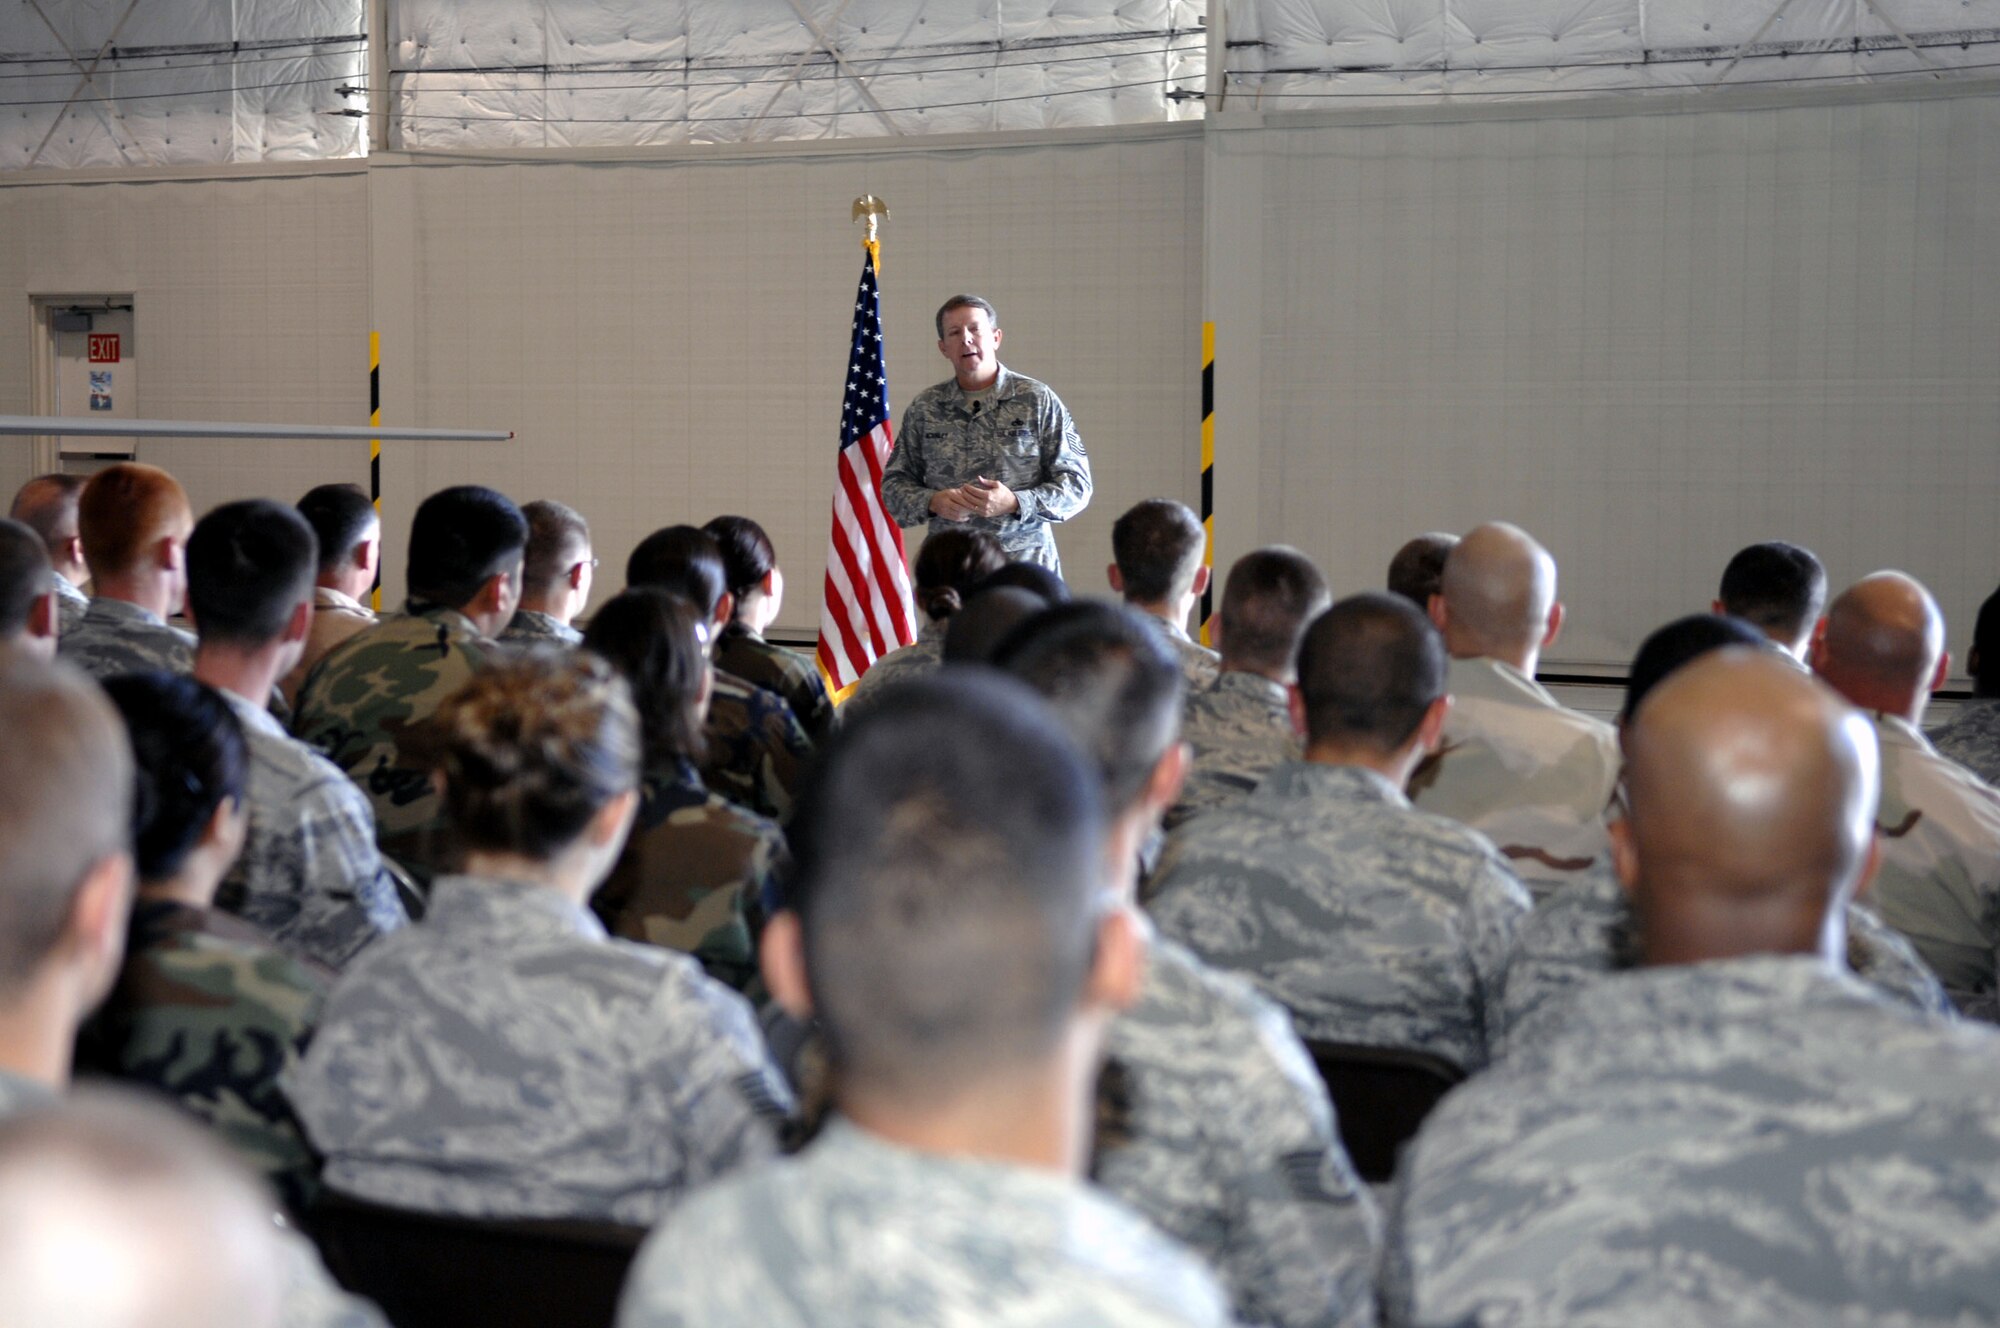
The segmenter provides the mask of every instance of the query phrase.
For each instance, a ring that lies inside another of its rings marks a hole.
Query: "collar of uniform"
[[[721,629],[718,639],[723,640],[745,639],[759,641],[764,640],[761,634],[739,619],[733,619]]]
[[[529,638],[537,640],[550,639],[569,641],[573,636],[579,643],[582,635],[573,626],[561,622],[552,615],[544,612],[530,609],[517,609],[508,630],[504,635]]]
[[[708,792],[695,765],[683,755],[652,764],[647,768],[644,778],[651,793],[650,801],[663,798],[672,798],[676,806],[687,805],[699,801],[706,801]]]
[[[88,604],[90,597],[65,577],[57,573],[51,573],[52,587],[60,599]]]
[[[1023,391],[1018,377],[1003,364],[999,366],[995,381],[990,391],[990,401],[997,403],[1011,398]],[[946,382],[949,406],[957,412],[970,416],[970,400],[973,395],[960,386],[954,376]]]
[[[164,620],[144,607],[124,600],[101,596],[92,599],[86,616],[102,621],[125,623],[137,622],[153,626],[165,626]]]
[[[934,644],[941,647],[945,635],[948,629],[949,617],[942,619],[932,619],[922,614],[922,621],[915,645]]]
[[[974,1190],[992,1196],[1005,1195],[1004,1210],[1014,1217],[1028,1217],[1034,1210],[1060,1211],[1080,1189],[1077,1183],[1062,1175],[1019,1164],[960,1154],[945,1154],[916,1149],[890,1141],[837,1115],[830,1117],[817,1139],[805,1151],[805,1157],[845,1173],[862,1175],[891,1189],[930,1191],[941,1185]]]
[[[1186,643],[1192,641],[1183,624],[1158,615],[1148,614],[1170,638]]]
[[[1289,690],[1286,686],[1262,675],[1239,669],[1221,671],[1211,690],[1220,693],[1232,693],[1254,698],[1280,708],[1289,708]]]
[[[1928,755],[1937,756],[1936,751],[1928,739],[1918,728],[1903,717],[1882,712],[1871,712],[1871,716],[1882,744],[1916,750]]]
[[[406,600],[402,611],[405,616],[425,618],[445,628],[453,635],[462,635],[483,640],[484,636],[470,618],[458,609],[412,596]]]
[[[1561,704],[1536,681],[1511,664],[1491,657],[1453,658],[1448,665],[1447,688],[1452,695],[1510,702],[1516,704],[1559,709]]]
[[[1692,964],[1641,966],[1611,974],[1591,989],[1591,999],[1567,1003],[1557,1017],[1564,1029],[1631,1024],[1654,1028],[1666,1023],[1749,1021],[1778,1026],[1792,1022],[1802,1007],[1834,1001],[1882,1001],[1858,980],[1818,954],[1758,954]]]
[[[591,912],[567,899],[552,888],[515,881],[455,874],[435,881],[423,925],[459,932],[471,931],[502,940],[605,939],[607,932]]]
[[[269,711],[225,688],[217,688],[225,702],[236,716],[240,724],[247,729],[279,737],[286,737],[286,730]]]
[[[1401,807],[1410,806],[1406,797],[1389,779],[1374,770],[1352,765],[1336,765],[1310,761],[1288,761],[1273,768],[1253,795],[1267,800],[1271,798],[1335,800],[1346,803],[1369,803]]]
[[[331,587],[315,586],[313,592],[313,603],[316,608],[342,609],[351,612],[373,614],[370,609],[345,593]]]

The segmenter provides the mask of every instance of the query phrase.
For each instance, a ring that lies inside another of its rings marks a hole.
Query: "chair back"
[[[1400,1149],[1415,1134],[1432,1108],[1466,1076],[1461,1068],[1440,1056],[1417,1051],[1328,1042],[1307,1042],[1307,1046],[1334,1103],[1341,1138],[1360,1176],[1369,1183],[1382,1184],[1393,1179]]]

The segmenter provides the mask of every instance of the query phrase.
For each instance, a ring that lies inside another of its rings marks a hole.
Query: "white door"
[[[55,330],[55,316],[48,323],[54,340],[54,395],[52,415],[85,416],[93,420],[141,418],[133,309],[99,307],[85,310],[89,323],[88,330]],[[64,437],[59,440],[62,457],[132,457],[137,441],[132,437]]]

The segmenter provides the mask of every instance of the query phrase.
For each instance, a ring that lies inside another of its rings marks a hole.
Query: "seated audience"
[[[927,537],[919,550],[913,568],[913,594],[921,631],[914,644],[889,651],[876,660],[853,690],[849,703],[864,706],[882,689],[900,677],[918,675],[936,669],[941,662],[944,636],[949,619],[963,606],[977,586],[1005,565],[1005,554],[997,540],[987,533],[968,530],[944,530]]]
[[[1711,612],[1745,621],[1762,633],[1773,647],[1804,668],[1808,649],[1827,596],[1827,580],[1824,568],[1812,551],[1791,543],[1775,541],[1750,545],[1735,555],[1725,569]]]
[[[320,749],[367,794],[374,810],[378,847],[423,880],[451,868],[455,855],[443,816],[443,803],[423,762],[401,749],[402,737],[423,725],[442,702],[500,654],[495,639],[510,620],[517,604],[527,528],[519,509],[501,493],[478,486],[460,486],[436,492],[419,505],[412,522],[406,572],[408,596],[403,610],[360,632],[332,650],[311,673],[301,691],[292,726],[296,736]]]
[[[82,588],[91,579],[79,532],[78,500],[88,477],[54,472],[30,479],[15,495],[8,516],[28,526],[41,538],[54,574],[53,590],[58,600],[61,633],[73,631],[88,609],[89,597]]]
[[[787,703],[777,694],[715,668],[709,712],[703,730],[709,754],[700,771],[708,788],[761,816],[779,820],[788,814],[796,784],[813,751],[812,742]],[[633,587],[655,587],[679,595],[702,614],[710,632],[718,636],[731,620],[733,611],[720,547],[712,536],[693,526],[676,526],[657,531],[635,548],[628,561],[627,584]]]
[[[756,977],[756,938],[764,907],[776,898],[778,873],[789,868],[789,849],[776,825],[706,790],[697,771],[706,747],[702,732],[713,676],[703,648],[709,626],[686,601],[659,589],[640,587],[617,596],[596,612],[583,643],[609,663],[630,685],[639,714],[644,755],[638,816],[620,859],[591,903],[612,934],[693,954],[713,978],[741,991]]]
[[[1444,567],[1452,550],[1459,543],[1458,536],[1443,532],[1427,532],[1406,542],[1393,557],[1387,572],[1386,589],[1407,599],[1428,614],[1431,599],[1440,593]]]
[[[1213,685],[1221,664],[1217,652],[1189,638],[1185,623],[1209,585],[1211,571],[1204,560],[1208,540],[1199,519],[1182,503],[1157,497],[1140,502],[1117,519],[1112,532],[1114,560],[1107,570],[1110,587],[1131,607],[1160,624],[1192,691]]]
[[[1544,1012],[1559,1010],[1579,993],[1589,991],[1599,978],[1637,966],[1640,949],[1630,903],[1613,867],[1596,867],[1540,905],[1523,926],[1503,981],[1500,1026],[1508,1050],[1534,1035],[1532,1028]],[[1888,995],[1942,1016],[1953,1012],[1942,986],[1908,942],[1856,901],[1847,907],[1847,964],[1857,976]],[[1709,652],[1729,646],[1768,647],[1768,638],[1744,620],[1710,615],[1692,615],[1652,632],[1634,657],[1620,720],[1621,743],[1637,708],[1650,691],[1678,669]]]
[[[1446,688],[1454,700],[1438,752],[1413,778],[1409,794],[1419,807],[1460,821],[1493,840],[1537,899],[1582,876],[1606,854],[1602,819],[1617,780],[1620,759],[1612,726],[1562,706],[1534,678],[1541,651],[1557,639],[1563,622],[1554,559],[1517,527],[1495,522],[1470,531],[1451,552],[1432,612],[1451,657]]]
[[[182,610],[185,593],[184,548],[194,522],[183,488],[162,469],[137,463],[118,463],[94,474],[80,493],[78,518],[81,541],[94,578],[94,598],[74,629],[65,633],[59,645],[60,656],[98,678],[153,669],[184,674],[192,669],[194,636],[165,621]]]
[[[16,520],[0,520],[0,647],[49,661],[57,654],[61,605],[53,585],[62,579],[53,573],[44,544],[36,532]]]
[[[1878,571],[1846,590],[1830,606],[1813,649],[1812,663],[1820,678],[1870,716],[1881,750],[1881,798],[1877,820],[1883,858],[1873,897],[1883,920],[1909,939],[1964,1013],[1989,1020],[2000,1017],[1996,964],[2000,962],[2000,793],[1936,751],[1919,730],[1928,697],[1948,673],[1944,622],[1935,602],[1923,586],[1902,573]]]
[[[424,920],[377,943],[347,970],[327,1003],[320,1030],[289,1085],[291,1099],[324,1161],[328,1188],[404,1208],[471,1216],[568,1217],[650,1225],[687,1190],[770,1153],[789,1098],[747,1004],[684,956],[608,937],[585,903],[617,859],[638,803],[642,737],[626,684],[587,651],[558,657],[536,652],[483,669],[438,708],[428,732],[447,810],[465,850],[464,873],[438,879]]]
[[[768,642],[763,635],[780,613],[786,584],[770,539],[760,524],[744,516],[725,515],[711,519],[703,528],[716,540],[722,555],[733,614],[715,643],[715,664],[747,682],[781,695],[816,744],[829,736],[835,717],[834,706],[816,662],[808,655]]]
[[[1324,578],[1310,559],[1292,548],[1273,546],[1257,550],[1236,561],[1226,581],[1216,626],[1221,652],[1220,674],[1208,689],[1191,693],[1186,700],[1184,734],[1194,753],[1188,782],[1165,820],[1174,828],[1201,814],[1241,802],[1275,766],[1298,758],[1301,746],[1291,702],[1299,643],[1307,627],[1331,602]]]
[[[1327,1092],[1284,1011],[1237,978],[1208,969],[1181,945],[1152,940],[1137,1000],[1110,1023],[1099,1097],[1093,1177],[1206,1260],[1225,1282],[1240,1322],[1298,1327],[1370,1323],[1380,1222],[1340,1142]],[[1046,697],[1059,720],[1093,758],[1112,818],[1106,908],[1136,912],[1136,863],[1186,769],[1187,751],[1179,740],[1180,668],[1146,620],[1133,611],[1086,603],[1055,608],[1028,625],[1005,649],[1000,664]]]
[[[78,1069],[139,1083],[164,1093],[212,1128],[299,1213],[312,1192],[317,1165],[278,1085],[279,1074],[302,1052],[331,979],[331,971],[293,960],[256,929],[212,906],[218,885],[244,843],[250,752],[231,708],[214,690],[190,679],[156,673],[119,676],[104,685],[125,719],[138,770],[135,853],[139,884],[118,984],[79,1038]]]
[[[550,500],[536,500],[520,508],[529,529],[523,564],[520,604],[500,639],[512,645],[541,645],[569,648],[581,644],[582,634],[572,623],[589,601],[597,559],[593,555],[589,526],[580,513],[564,504]]]
[[[288,705],[296,706],[299,692],[311,670],[335,647],[379,620],[368,604],[378,576],[381,545],[381,525],[373,503],[360,487],[347,482],[317,486],[301,498],[296,508],[315,533],[319,553],[313,595],[313,615],[308,638],[298,659],[279,684]]]
[[[1948,722],[1928,735],[1938,750],[1989,784],[2000,784],[2000,590],[1984,601],[1977,616],[1973,643],[1964,662],[1973,682],[1973,698],[1960,704]]]
[[[1103,908],[1104,824],[1097,779],[1052,717],[1020,683],[967,670],[903,683],[836,733],[796,818],[797,912],[775,916],[765,935],[765,971],[775,996],[796,1015],[816,1014],[833,1061],[839,1115],[798,1157],[727,1179],[695,1195],[648,1239],[628,1280],[618,1322],[625,1328],[701,1323],[709,1328],[1003,1324],[1221,1325],[1227,1318],[1219,1289],[1196,1261],[1132,1213],[1079,1183],[1089,1148],[1092,1090],[1107,1021],[1133,998],[1142,956],[1128,914]]]
[[[1403,791],[1412,771],[1436,746],[1449,709],[1443,644],[1424,616],[1402,598],[1369,592],[1341,601],[1312,623],[1299,652],[1299,684],[1308,738],[1304,761],[1280,766],[1242,803],[1193,822],[1172,838],[1158,872],[1152,912],[1162,932],[1217,967],[1242,974],[1289,1011],[1307,1039],[1428,1052],[1470,1071],[1487,1062],[1505,962],[1531,903],[1489,841],[1446,818],[1411,807]]]
[[[295,956],[338,970],[379,934],[408,925],[408,916],[376,848],[374,815],[367,796],[330,761],[286,732],[257,700],[269,696],[274,679],[285,674],[310,632],[312,576],[317,557],[312,529],[296,511],[264,499],[222,504],[198,522],[187,546],[188,600],[200,632],[193,676],[216,689],[242,727],[249,746],[247,842],[221,887],[222,904]]]
[[[1841,969],[1843,907],[1872,867],[1877,747],[1867,719],[1763,649],[1726,648],[1685,667],[1651,693],[1636,713],[1627,739],[1629,812],[1617,833],[1617,870],[1630,887],[1643,950],[1639,969],[1602,980],[1546,1035],[1447,1096],[1406,1154],[1383,1276],[1384,1315],[1392,1325],[1626,1325],[1951,1324],[1992,1321],[2000,1312],[2000,1282],[1980,1233],[2000,1206],[2000,1039],[1989,1028],[1932,1018],[1885,999]]]

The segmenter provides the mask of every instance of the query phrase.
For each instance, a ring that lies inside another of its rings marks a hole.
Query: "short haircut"
[[[1152,498],[1136,504],[1117,519],[1112,530],[1113,551],[1126,599],[1143,604],[1156,604],[1186,592],[1201,565],[1206,539],[1201,523],[1186,505],[1166,498]]]
[[[1024,560],[1016,560],[1004,564],[981,581],[974,589],[976,594],[1001,586],[1011,586],[1026,590],[1039,596],[1051,605],[1067,603],[1072,597],[1069,587],[1059,574],[1041,564]]]
[[[1997,590],[1982,603],[1976,618],[1972,648],[1979,656],[1977,669],[1973,676],[1978,693],[1982,696],[2000,695],[2000,590]]]
[[[268,500],[254,499],[222,504],[197,522],[186,549],[188,604],[202,640],[257,648],[280,637],[296,607],[310,599],[318,560],[318,544],[311,527],[296,510]]]
[[[331,573],[351,561],[356,548],[379,523],[379,517],[369,496],[357,485],[349,483],[333,483],[318,486],[308,491],[298,502],[297,509],[314,531],[319,551],[318,574]]]
[[[142,882],[167,881],[179,874],[222,800],[232,799],[242,806],[247,788],[249,757],[245,735],[232,710],[217,691],[186,676],[150,672],[121,675],[104,680],[104,690],[123,717],[135,763],[133,830],[136,869]]]
[[[795,806],[792,831],[808,981],[839,1081],[918,1100],[945,1097],[1045,1056],[1057,1047],[1090,973],[1103,890],[1105,825],[1098,779],[1045,705],[1020,682],[988,670],[962,670],[900,683],[836,733]]]
[[[938,309],[934,319],[938,339],[942,340],[945,335],[944,324],[946,316],[956,310],[964,308],[975,308],[985,312],[988,323],[995,327],[999,325],[996,308],[988,301],[977,295],[960,293],[952,296]]]
[[[1723,574],[1718,596],[1725,612],[1755,625],[1766,633],[1790,641],[1802,635],[1824,609],[1827,595],[1827,577],[1821,561],[1809,550],[1795,544],[1777,541],[1753,544],[1732,557]]]
[[[997,586],[973,592],[967,604],[951,617],[943,638],[941,657],[944,663],[991,663],[996,651],[1018,626],[1051,607],[1042,596],[1015,586]]]
[[[120,718],[98,687],[68,665],[11,657],[0,660],[0,758],[0,999],[13,996],[34,977],[65,930],[78,887],[96,863],[129,849],[134,765]]]
[[[1620,723],[1629,722],[1644,697],[1676,670],[1714,649],[1740,645],[1765,648],[1771,644],[1760,630],[1739,619],[1710,614],[1694,614],[1673,621],[1648,635],[1635,655],[1628,676],[1626,695],[1619,714]]]
[[[566,505],[552,500],[536,500],[523,505],[521,510],[528,527],[522,578],[524,592],[552,593],[558,590],[571,570],[589,555],[591,540],[588,524],[580,513]]]
[[[583,646],[608,661],[629,685],[638,714],[647,766],[684,759],[699,766],[707,757],[698,705],[703,675],[708,666],[702,638],[708,623],[685,599],[656,587],[635,585],[598,608],[584,635]]]
[[[933,621],[942,621],[958,610],[977,586],[1006,563],[1005,551],[995,538],[981,531],[948,530],[929,534],[919,550],[914,566],[914,596],[918,607]]]
[[[78,534],[78,501],[87,480],[86,476],[61,473],[51,473],[33,477],[19,489],[13,500],[9,516],[33,529],[50,549],[61,540]]]
[[[628,585],[653,586],[677,594],[697,608],[706,617],[712,616],[728,584],[720,546],[712,535],[694,526],[678,525],[656,531],[641,542],[628,557],[626,576]]]
[[[481,671],[441,705],[425,734],[424,745],[444,779],[446,812],[464,844],[471,849],[517,854],[539,862],[554,858],[581,836],[593,816],[615,797],[637,786],[643,757],[639,721],[627,684],[607,662],[590,652],[535,652],[522,654]]]
[[[47,546],[37,532],[19,520],[0,519],[0,639],[12,639],[25,629],[35,603],[52,590],[51,564]]]
[[[1441,593],[1444,568],[1452,549],[1458,542],[1457,536],[1440,532],[1430,532],[1411,539],[1394,555],[1388,569],[1386,589],[1400,595],[1427,611],[1431,597]]]
[[[716,541],[723,560],[727,589],[740,601],[758,586],[776,565],[775,550],[764,528],[752,518],[724,514],[712,519],[702,528]]]
[[[1298,684],[1305,707],[1309,743],[1358,744],[1386,753],[1400,749],[1416,732],[1430,706],[1445,693],[1448,656],[1442,637],[1423,613],[1404,597],[1383,592],[1366,592],[1343,599],[1318,616],[1305,633],[1298,654]]]
[[[157,543],[192,521],[192,512],[182,486],[163,469],[140,463],[117,463],[91,476],[80,494],[78,515],[79,531],[87,563],[98,578],[133,571]]]
[[[408,595],[455,609],[470,603],[493,576],[511,571],[523,556],[528,536],[527,524],[518,507],[505,495],[484,486],[468,485],[447,488],[429,496],[418,508],[412,522],[406,577]]]
[[[1226,580],[1220,614],[1223,654],[1232,665],[1272,672],[1287,672],[1294,666],[1299,642],[1309,622],[1326,608],[1331,598],[1325,579],[1311,559],[1294,548],[1269,545],[1246,554],[1235,563]]]
[[[1021,624],[994,654],[994,663],[1030,686],[1048,701],[1063,725],[1094,760],[1103,784],[1108,808],[1121,813],[1135,805],[1163,755],[1178,738],[1184,678],[1159,629],[1132,609],[1101,602],[1082,601],[1053,607]]]

